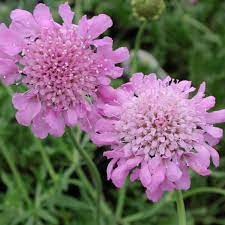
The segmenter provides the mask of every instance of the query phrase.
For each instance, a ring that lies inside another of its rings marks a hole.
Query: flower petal
[[[107,180],[110,180],[111,178],[112,172],[115,165],[118,160],[116,159],[112,159],[114,160],[111,160],[107,167]]]
[[[113,56],[112,58],[115,64],[116,63],[120,63],[125,61],[128,60],[130,55],[129,56],[129,51],[126,47],[122,47],[118,49],[113,52]]]
[[[215,127],[211,126],[209,126],[205,128],[205,131],[209,134],[215,138],[222,138],[223,134],[223,130],[220,128]]]
[[[17,33],[12,30],[8,29],[4,24],[0,24],[0,47],[1,51],[2,51],[10,56],[14,56],[18,54],[18,53],[22,51],[23,43],[22,39],[20,37]]]
[[[0,58],[0,78],[5,84],[10,85],[14,83],[19,77],[18,68],[13,60],[9,59],[4,59]]]
[[[12,20],[12,22],[10,26],[11,29],[15,31],[23,37],[28,37],[33,36],[34,38],[37,34],[39,30],[39,29],[38,25],[34,19],[33,15],[29,12],[24,10],[18,9],[12,11],[10,16]]]
[[[50,128],[43,118],[44,117],[42,113],[39,113],[33,120],[32,127],[32,131],[36,137],[41,138],[39,139],[43,139],[47,137],[50,130]]]
[[[98,37],[98,36],[104,32],[110,27],[113,25],[112,21],[110,17],[104,14],[99,14],[101,15],[95,16],[92,19],[88,20],[89,29],[88,31],[88,35],[90,35],[92,39],[94,39]]]
[[[73,20],[74,15],[74,11],[73,13],[68,3],[64,3],[66,4],[61,4],[59,7],[59,13],[63,20],[65,25],[71,25]]]
[[[34,97],[27,100],[26,105],[23,110],[19,110],[16,114],[16,118],[19,124],[26,126],[32,125],[31,124],[32,120],[36,117],[41,110],[41,103],[38,99],[37,97]],[[18,107],[21,102],[19,103],[17,103],[17,105]],[[25,95],[24,97],[26,97]],[[15,102],[15,99],[14,100]]]
[[[225,121],[225,109],[224,109],[222,110],[221,110],[213,112],[208,113],[206,117],[208,123],[213,124],[220,123],[224,123]]]
[[[38,24],[45,28],[51,27],[52,26],[54,21],[53,20],[51,13],[49,9],[49,7],[48,7],[44,4],[41,3],[37,5],[34,10],[33,14],[35,19]]]
[[[45,116],[45,120],[48,125],[49,126],[51,130],[50,131],[51,134],[57,137],[58,137],[62,136],[64,132],[65,124],[63,117],[60,113],[52,111],[53,110],[48,110],[48,111]]]
[[[140,170],[140,174],[139,177],[140,175],[140,180],[143,186],[147,188],[150,184],[151,182],[151,175],[148,167],[148,163],[147,162],[143,162],[145,163],[142,163],[142,166]]]
[[[112,181],[117,188],[119,188],[123,186],[125,182],[127,175],[128,177],[129,171],[128,169],[127,171],[127,167],[126,164],[122,164],[124,165],[120,165],[116,168],[114,170],[112,173],[111,177]]]
[[[64,113],[64,117],[66,125],[71,126],[73,126],[77,124],[78,116],[77,118],[77,113],[75,109],[69,109]]]
[[[169,161],[167,162],[166,163],[166,175],[169,181],[174,182],[180,179],[182,175],[182,173],[180,169],[174,162]]]

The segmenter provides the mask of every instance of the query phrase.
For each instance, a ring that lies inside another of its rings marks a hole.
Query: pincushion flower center
[[[77,35],[75,27],[68,29],[62,28],[56,29],[56,28],[48,30],[44,28],[40,36],[35,40],[27,42],[27,46],[24,50],[24,56],[21,63],[24,67],[23,72],[26,76],[23,81],[29,88],[33,88],[38,94],[43,103],[48,107],[52,107],[56,110],[66,110],[71,107],[74,107],[81,100],[87,96],[92,94],[96,91],[97,77],[102,66],[97,63],[95,52],[91,48],[87,41],[83,40]]]
[[[161,92],[155,95],[148,94],[148,91],[144,91],[137,96],[133,96],[130,100],[123,105],[120,120],[115,123],[115,128],[120,138],[120,142],[125,145],[123,149],[128,149],[135,153],[144,154],[151,157],[158,155],[164,157],[170,157],[177,153],[190,152],[194,151],[193,146],[202,131],[198,128],[200,124],[200,115],[192,106],[188,99],[184,99],[175,93]]]

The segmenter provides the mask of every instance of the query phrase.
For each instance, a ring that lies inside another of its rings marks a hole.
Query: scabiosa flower
[[[83,16],[77,25],[72,23],[74,15],[67,2],[59,6],[59,13],[63,20],[63,25],[56,23],[53,19],[49,9],[45,4],[38,4],[34,10],[33,14],[23,10],[19,9],[12,11],[11,16],[12,22],[9,28],[1,24],[0,31],[0,64],[3,63],[0,67],[0,74],[3,74],[2,78],[6,83],[11,84],[19,77],[19,81],[28,88],[27,92],[14,94],[13,101],[14,106],[18,111],[16,115],[17,121],[24,126],[32,126],[32,130],[37,137],[45,138],[49,133],[56,136],[61,136],[64,132],[64,125],[73,126],[82,118],[86,116],[86,112],[90,109],[89,104],[91,100],[95,98],[96,92],[100,86],[109,85],[111,78],[117,78],[122,75],[123,69],[114,65],[128,59],[129,54],[127,48],[120,48],[114,51],[112,48],[113,41],[109,36],[102,39],[97,39],[98,36],[112,26],[112,20],[106,15],[102,14],[87,20],[87,16]]]
[[[195,90],[190,81],[180,81],[174,80],[168,77],[163,80],[157,79],[156,75],[152,74],[145,76],[140,73],[134,75],[128,83],[117,89],[106,87],[99,89],[99,100],[96,104],[96,109],[99,115],[92,118],[94,126],[94,132],[90,134],[93,142],[99,145],[107,145],[112,146],[110,150],[105,152],[104,155],[111,160],[107,169],[107,175],[118,188],[122,187],[126,178],[130,173],[130,181],[139,180],[146,189],[146,193],[148,198],[153,201],[158,201],[162,195],[164,191],[171,191],[175,189],[189,189],[190,185],[190,180],[188,169],[191,168],[197,173],[203,176],[209,176],[210,156],[216,168],[219,164],[219,157],[218,153],[214,148],[221,138],[223,134],[222,129],[213,126],[215,124],[225,122],[225,110],[212,112],[208,112],[215,104],[215,99],[213,96],[205,97],[205,83],[202,83],[195,96],[190,97]]]

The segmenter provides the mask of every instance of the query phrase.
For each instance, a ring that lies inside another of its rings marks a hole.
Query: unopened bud
[[[159,18],[165,8],[165,4],[164,0],[131,0],[131,3],[133,8],[133,12],[136,17],[137,17],[141,20],[155,20]]]

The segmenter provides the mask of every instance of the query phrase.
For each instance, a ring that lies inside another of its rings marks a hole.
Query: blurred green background
[[[0,225],[94,225],[95,211],[95,198],[96,192],[85,164],[73,146],[69,138],[66,134],[61,138],[49,138],[43,141],[35,139],[29,129],[18,125],[14,117],[15,113],[11,103],[11,90],[0,84]],[[165,72],[178,79],[190,79],[197,87],[204,79],[207,83],[208,93],[217,97],[217,108],[225,107],[225,0],[201,0],[196,4],[191,4],[189,0],[167,0],[166,9],[159,20],[148,22],[141,41],[141,45],[138,51],[138,70],[146,73],[157,72],[162,76]],[[106,179],[106,172],[107,160],[102,157],[103,148],[97,149],[89,141],[87,136],[75,128],[76,135],[82,145],[97,165],[102,176],[103,188],[101,208],[102,225],[177,225],[176,207],[174,203],[173,195],[166,194],[159,203],[154,204],[146,199],[143,188],[137,182],[133,184],[129,182],[126,189],[118,190]],[[192,174],[192,188],[184,194],[188,220],[188,225],[210,225],[225,224],[225,139],[218,147],[221,157],[221,164],[219,169],[212,168],[212,177],[200,177]],[[101,13],[106,13],[112,17],[114,25],[107,34],[114,38],[114,47],[126,46],[132,51],[135,45],[137,35],[141,22],[134,18],[131,5],[129,0],[70,0],[71,5],[76,11],[77,19],[83,14],[91,16]],[[9,16],[11,9],[22,8],[32,11],[37,2],[33,0],[0,0],[0,21],[9,24]],[[44,2],[50,6],[56,20],[60,19],[57,14],[57,7],[61,1],[55,0],[45,0]],[[117,86],[127,80],[130,74],[129,64],[127,63],[124,77],[114,82],[113,86]],[[18,87],[14,86],[12,90],[17,91]]]

